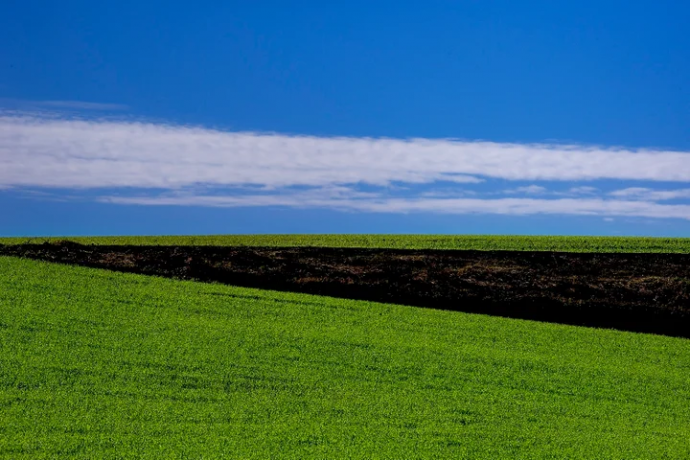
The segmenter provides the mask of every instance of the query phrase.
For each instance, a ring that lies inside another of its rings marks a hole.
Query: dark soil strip
[[[315,294],[503,316],[508,317],[663,334],[690,338],[690,254],[588,254],[541,252],[306,248],[201,247],[179,246],[87,246],[69,242],[55,244],[0,246],[0,255],[9,255],[160,276],[218,282],[235,285]]]

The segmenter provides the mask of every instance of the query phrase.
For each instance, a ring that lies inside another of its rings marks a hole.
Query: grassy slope
[[[548,324],[380,304],[177,281],[0,257],[0,458],[434,458],[690,458],[690,340]]]
[[[330,235],[240,235],[113,237],[69,237],[68,239],[86,244],[147,245],[214,245],[227,246],[234,245],[287,247],[294,246],[359,247],[384,248],[444,249],[507,250],[536,250],[586,252],[651,252],[690,253],[690,238],[605,237],[529,236],[450,235]],[[62,240],[67,238],[0,238],[0,244],[38,243]]]

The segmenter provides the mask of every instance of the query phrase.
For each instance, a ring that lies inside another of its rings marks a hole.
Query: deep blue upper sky
[[[455,139],[525,144],[542,143],[690,152],[690,34],[688,30],[690,3],[678,1],[610,1],[318,2],[314,1],[170,2],[17,1],[5,0],[0,5],[0,106],[10,121],[23,117],[40,118],[34,138],[52,130],[47,121],[92,120],[94,137],[99,135],[103,119],[231,132],[253,132],[316,136],[316,141],[336,137]],[[564,210],[524,212],[462,210],[403,208],[332,209],[322,202],[309,205],[268,201],[218,207],[199,201],[170,204],[107,201],[102,196],[164,197],[201,194],[188,188],[204,183],[203,172],[182,186],[158,186],[124,179],[102,192],[97,186],[63,181],[57,185],[40,176],[21,180],[0,176],[0,235],[38,234],[360,232],[630,234],[690,236],[690,202],[682,177],[604,174],[598,178],[514,177],[475,170],[468,172],[483,182],[442,183],[436,174],[418,182],[387,174],[388,185],[373,184],[362,178],[284,182],[255,181],[257,185],[313,188],[347,186],[350,193],[384,193],[372,199],[414,200],[441,189],[476,199],[521,198],[514,189],[538,185],[523,198],[543,200],[563,199],[566,189],[582,186],[596,188],[595,197],[570,194],[571,199],[635,199],[651,205],[643,211],[629,209],[627,204],[576,213]],[[0,169],[11,161],[35,169],[38,146],[16,148],[12,124],[0,140]],[[100,154],[78,135],[59,133],[46,140],[58,151],[64,143],[73,146],[66,157]],[[247,197],[235,187],[251,180],[215,182],[212,194]],[[188,156],[206,155],[207,141],[193,141]],[[678,192],[673,198],[656,199],[642,194],[658,190]],[[362,169],[375,168],[363,157],[378,155],[377,147],[358,159]],[[676,158],[676,171],[688,167],[690,156]],[[322,148],[316,147],[307,164],[319,156]],[[390,187],[396,184],[408,187],[400,194]],[[648,192],[616,192],[633,188]]]

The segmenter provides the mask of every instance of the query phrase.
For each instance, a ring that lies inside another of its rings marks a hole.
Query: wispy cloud
[[[358,211],[389,213],[430,212],[453,214],[465,214],[472,213],[514,215],[561,214],[607,216],[628,216],[654,218],[676,218],[690,220],[690,205],[662,205],[654,203],[635,201],[592,199],[538,199],[516,198],[486,199],[464,198],[402,198],[376,197],[372,199],[350,198],[346,196],[334,197],[324,196],[318,192],[272,195],[210,196],[199,195],[119,197],[102,197],[102,201],[112,203],[150,205],[188,205],[222,207],[285,206],[294,207],[316,207]]]
[[[536,183],[507,190],[533,197],[485,199],[470,187],[490,187],[491,181],[580,182],[600,180],[690,182],[690,152],[547,144],[523,144],[445,139],[403,139],[301,136],[270,133],[230,132],[204,128],[124,121],[82,120],[0,113],[0,187],[24,188],[91,189],[103,195],[100,200],[116,203],[221,206],[310,206],[376,212],[411,212],[420,211],[454,213],[547,214],[620,215],[689,218],[687,204],[659,205],[638,198],[642,192],[618,192],[597,198],[598,188],[582,184],[560,193]],[[104,189],[120,189],[122,193],[107,193]]]
[[[35,104],[46,107],[63,108],[67,109],[84,110],[108,111],[115,110],[128,110],[128,105],[109,103],[102,103],[79,101],[73,101],[47,100],[45,101],[36,101]]]
[[[459,183],[480,183],[485,180],[477,177],[461,174],[457,174],[441,173],[437,180],[439,181],[443,181]]]
[[[576,187],[573,187],[568,190],[569,195],[570,194],[579,195],[591,195],[596,193],[599,191],[596,187],[586,186],[580,186]]]
[[[506,190],[505,193],[514,194],[543,194],[548,191],[545,187],[532,184],[533,185],[518,187],[514,189]]]
[[[65,100],[29,100],[6,98],[0,98],[0,106],[8,106],[12,108],[22,108],[26,109],[37,108],[58,109],[84,111],[118,111],[127,110],[129,107],[123,104],[81,101]]]
[[[633,187],[614,191],[610,193],[611,196],[620,197],[637,200],[650,201],[662,201],[669,200],[690,198],[690,188],[670,190],[656,190],[648,188]]]

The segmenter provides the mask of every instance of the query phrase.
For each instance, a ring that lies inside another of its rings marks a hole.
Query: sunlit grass
[[[526,458],[671,458],[690,459],[690,341],[684,339],[541,323],[434,310],[172,280],[0,257],[0,457],[11,459],[70,458],[461,458],[473,459]]]

